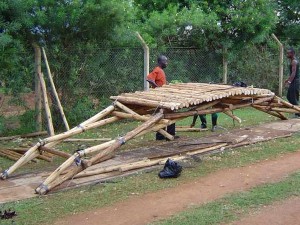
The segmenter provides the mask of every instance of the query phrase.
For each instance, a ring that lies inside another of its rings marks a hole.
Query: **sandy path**
[[[289,199],[284,201],[273,204],[262,209],[257,212],[243,218],[239,221],[237,221],[231,224],[238,225],[254,225],[252,224],[259,225],[299,225],[300,223],[300,197],[296,197],[296,198]]]
[[[223,170],[198,179],[192,182],[186,183],[173,188],[168,189],[135,197],[130,198],[122,202],[119,202],[111,206],[102,208],[88,212],[81,213],[63,218],[55,223],[57,225],[64,225],[68,224],[77,225],[81,224],[98,225],[135,225],[146,224],[155,220],[166,218],[188,208],[190,206],[203,204],[222,197],[227,194],[248,189],[264,183],[275,182],[281,180],[289,174],[300,170],[300,150],[299,152],[284,155],[274,160],[267,160],[245,167]]]

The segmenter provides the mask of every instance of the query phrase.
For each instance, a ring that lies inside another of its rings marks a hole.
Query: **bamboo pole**
[[[243,122],[242,121],[239,117],[235,116],[231,111],[223,111],[223,113],[235,120],[239,123]]]
[[[1,150],[0,151],[0,156],[5,157],[11,160],[17,161],[20,157],[18,157],[5,153]]]
[[[282,108],[274,107],[270,109],[270,110],[278,112],[295,113],[298,113],[298,111],[294,109],[286,108]]]
[[[198,154],[214,150],[220,148],[224,147],[228,144],[226,143],[222,143],[224,144],[221,144],[207,148],[204,149],[194,150],[190,152],[186,153],[188,156],[189,154],[189,156]]]
[[[140,41],[143,47],[144,53],[144,89],[145,91],[149,90],[149,84],[146,79],[148,74],[149,74],[149,48],[144,40],[139,33],[140,32],[136,32],[136,35]]]
[[[115,103],[116,107],[117,106],[121,109],[128,113],[132,115],[132,117],[138,119],[139,121],[139,119],[143,121],[145,121],[149,119],[149,117],[141,116],[126,106],[121,103],[117,101]],[[169,133],[162,129],[159,129],[158,132],[168,139],[170,140],[174,140],[174,136],[170,135]],[[119,114],[114,114],[117,115]],[[119,115],[121,115],[120,113]]]
[[[286,117],[282,117],[281,115],[277,113],[277,114],[273,112],[267,110],[263,107],[257,105],[253,105],[252,107],[258,110],[266,113],[279,118],[283,120],[284,120],[288,119]]]
[[[92,138],[86,139],[72,138],[68,138],[70,139],[65,139],[64,142],[92,142],[105,141],[109,141],[112,139],[110,138]]]
[[[8,169],[4,171],[4,172],[0,174],[0,178],[5,179],[17,169],[38,156],[40,154],[38,149],[40,146],[44,146],[50,148],[61,142],[62,140],[72,136],[83,132],[87,130],[99,127],[116,121],[120,119],[117,117],[113,117],[99,121],[100,122],[93,122],[96,121],[102,118],[110,113],[114,110],[114,106],[110,106],[108,107],[91,118],[82,123],[84,125],[80,125],[72,129],[61,134],[56,135],[42,140],[38,142],[35,146],[31,147],[19,160]]]
[[[180,155],[174,155],[166,157],[163,157],[153,160],[148,159],[142,160],[135,162],[117,165],[101,168],[89,171],[84,171],[76,175],[74,178],[78,178],[96,175],[116,171],[125,172],[131,170],[143,168],[156,165],[163,164],[169,158],[171,158],[175,160],[181,160],[188,157],[189,156],[198,154],[214,150],[223,147],[227,145],[227,143],[224,143],[210,147],[201,149],[198,149],[190,151],[184,155],[178,156]]]
[[[115,108],[112,104],[111,106],[109,106],[103,110],[87,120],[81,123],[79,126],[83,126],[88,124],[96,122],[96,121],[101,119],[109,114],[115,110]]]
[[[35,102],[36,120],[36,127],[37,131],[42,131],[42,102],[41,89],[41,85],[39,79],[39,75],[41,72],[41,50],[37,43],[32,43],[33,46],[35,54]]]
[[[180,127],[176,126],[176,131],[183,132],[196,132],[207,131],[208,129],[206,128],[204,129],[198,128],[184,127]]]
[[[48,102],[46,86],[45,81],[43,77],[43,73],[38,73],[41,84],[41,87],[43,95],[44,108],[45,108],[47,120],[48,126],[49,135],[51,136],[55,135],[54,130],[50,108]]]
[[[125,135],[122,139],[123,140],[117,140],[109,147],[103,151],[99,153],[90,160],[92,163],[105,156],[105,155],[110,153],[114,151],[123,144],[131,139],[140,133],[144,130],[148,128],[157,122],[162,118],[163,118],[163,114],[162,113],[158,113],[141,125]]]
[[[164,108],[173,110],[176,109],[182,108],[184,105],[180,103],[176,102],[164,102],[157,100],[150,100],[142,99],[134,97],[116,96],[111,96],[110,99],[118,100],[120,102],[127,104],[135,104],[140,105],[157,108]]]
[[[51,72],[50,67],[48,62],[46,53],[44,48],[42,46],[42,51],[43,55],[47,70],[48,77],[51,85],[52,90],[56,100],[59,110],[65,126],[66,128],[66,130],[68,130],[70,129],[62,106],[58,95],[56,89],[55,85],[53,81]]]
[[[43,146],[41,146],[40,145],[39,150],[47,152],[52,154],[55,155],[65,158],[67,158],[71,157],[71,154],[60,151],[53,149]]]
[[[282,97],[283,87],[283,60],[284,50],[283,45],[279,40],[273,33],[272,35],[273,39],[277,42],[279,49],[279,72],[278,70],[279,74],[278,79],[279,84],[278,93],[279,96]]]
[[[60,175],[64,170],[71,166],[76,158],[80,159],[81,155],[84,151],[77,152],[68,159],[49,176],[36,190],[36,193],[43,194],[47,193],[49,190],[74,176],[78,173],[97,162],[101,161],[106,156],[113,153],[116,149],[126,142],[131,139],[144,130],[158,121],[163,117],[163,113],[158,113],[146,122],[141,125],[125,135],[122,139],[119,139],[112,141],[111,145],[107,148],[93,157],[89,160],[81,161],[85,164],[81,164],[76,167],[70,168],[66,174]]]
[[[228,59],[227,61],[228,56],[226,55],[228,55],[227,51],[227,47],[223,47],[223,83],[226,84],[227,84],[227,79],[228,63]]]
[[[287,102],[280,98],[276,96],[275,97],[276,100],[289,108],[295,109],[296,111],[300,112],[300,107],[292,104],[288,102]]]
[[[42,132],[37,132],[25,134],[12,136],[2,137],[0,137],[0,141],[13,140],[11,139],[20,138],[26,138],[39,136],[48,134],[47,133],[47,131],[40,131]]]
[[[9,175],[15,171],[15,170],[23,165],[28,162],[37,157],[39,154],[38,150],[37,150],[40,145],[40,143],[37,143],[37,144],[29,149],[19,160],[8,169],[4,171],[0,174],[1,179],[7,179]]]

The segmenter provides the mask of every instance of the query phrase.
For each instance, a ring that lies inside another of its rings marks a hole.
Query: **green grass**
[[[195,207],[166,220],[151,224],[160,225],[199,225],[226,224],[238,219],[252,211],[281,200],[300,195],[300,171],[290,176],[286,179],[280,182],[256,187],[246,192],[235,193],[228,196],[204,205],[200,207]]]
[[[294,137],[284,138],[245,147],[234,149],[234,151],[216,154],[205,158],[201,164],[192,161],[184,163],[185,167],[181,176],[176,179],[162,180],[157,177],[158,170],[148,173],[139,173],[135,175],[123,178],[115,179],[112,183],[108,183],[95,185],[91,185],[50,195],[4,204],[0,208],[12,208],[16,210],[19,215],[16,219],[17,224],[27,224],[33,225],[47,222],[48,224],[57,219],[64,216],[79,212],[93,209],[109,205],[115,202],[129,198],[134,193],[140,195],[149,192],[176,186],[182,183],[199,178],[218,170],[226,168],[243,166],[263,160],[274,158],[286,153],[293,152],[299,149],[300,139],[300,135],[296,134]]]

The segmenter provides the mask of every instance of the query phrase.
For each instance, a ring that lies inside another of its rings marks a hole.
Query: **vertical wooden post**
[[[144,90],[149,90],[149,84],[146,80],[146,78],[149,73],[149,48],[146,43],[137,31],[136,34],[142,45],[144,50]]]
[[[282,97],[283,87],[283,58],[284,50],[283,45],[279,40],[273,33],[272,36],[277,43],[279,47],[279,81],[278,96],[281,97]]]
[[[46,66],[47,70],[48,77],[51,85],[52,90],[56,100],[59,110],[63,120],[64,124],[66,128],[66,130],[68,130],[70,129],[66,118],[64,112],[63,108],[59,99],[59,97],[57,93],[55,85],[53,81],[51,72],[50,67],[48,63],[48,62],[47,58],[46,53],[43,47],[42,46],[42,51]]]
[[[33,46],[35,54],[35,109],[37,114],[36,117],[36,130],[38,131],[42,131],[42,111],[41,92],[41,85],[39,79],[39,75],[41,72],[41,51],[39,46],[35,43],[32,43]]]
[[[228,66],[228,60],[227,51],[227,47],[223,47],[223,83],[226,84],[227,84],[227,80]]]
[[[55,134],[54,131],[52,120],[52,118],[50,108],[48,102],[47,92],[46,87],[45,81],[41,72],[39,75],[39,80],[40,78],[41,85],[43,96],[44,105],[46,113],[48,126],[49,135],[52,136]]]

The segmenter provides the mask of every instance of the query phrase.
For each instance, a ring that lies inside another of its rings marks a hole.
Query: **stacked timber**
[[[250,87],[239,87],[227,85],[223,85],[200,83],[182,83],[176,84],[165,85],[159,88],[151,89],[147,92],[137,91],[133,93],[124,93],[118,96],[111,96],[111,99],[116,100],[124,104],[130,104],[150,107],[157,108],[164,108],[174,110],[191,107],[202,103],[209,102],[220,99],[225,98],[229,98],[235,96],[274,96],[274,93],[269,90]]]

